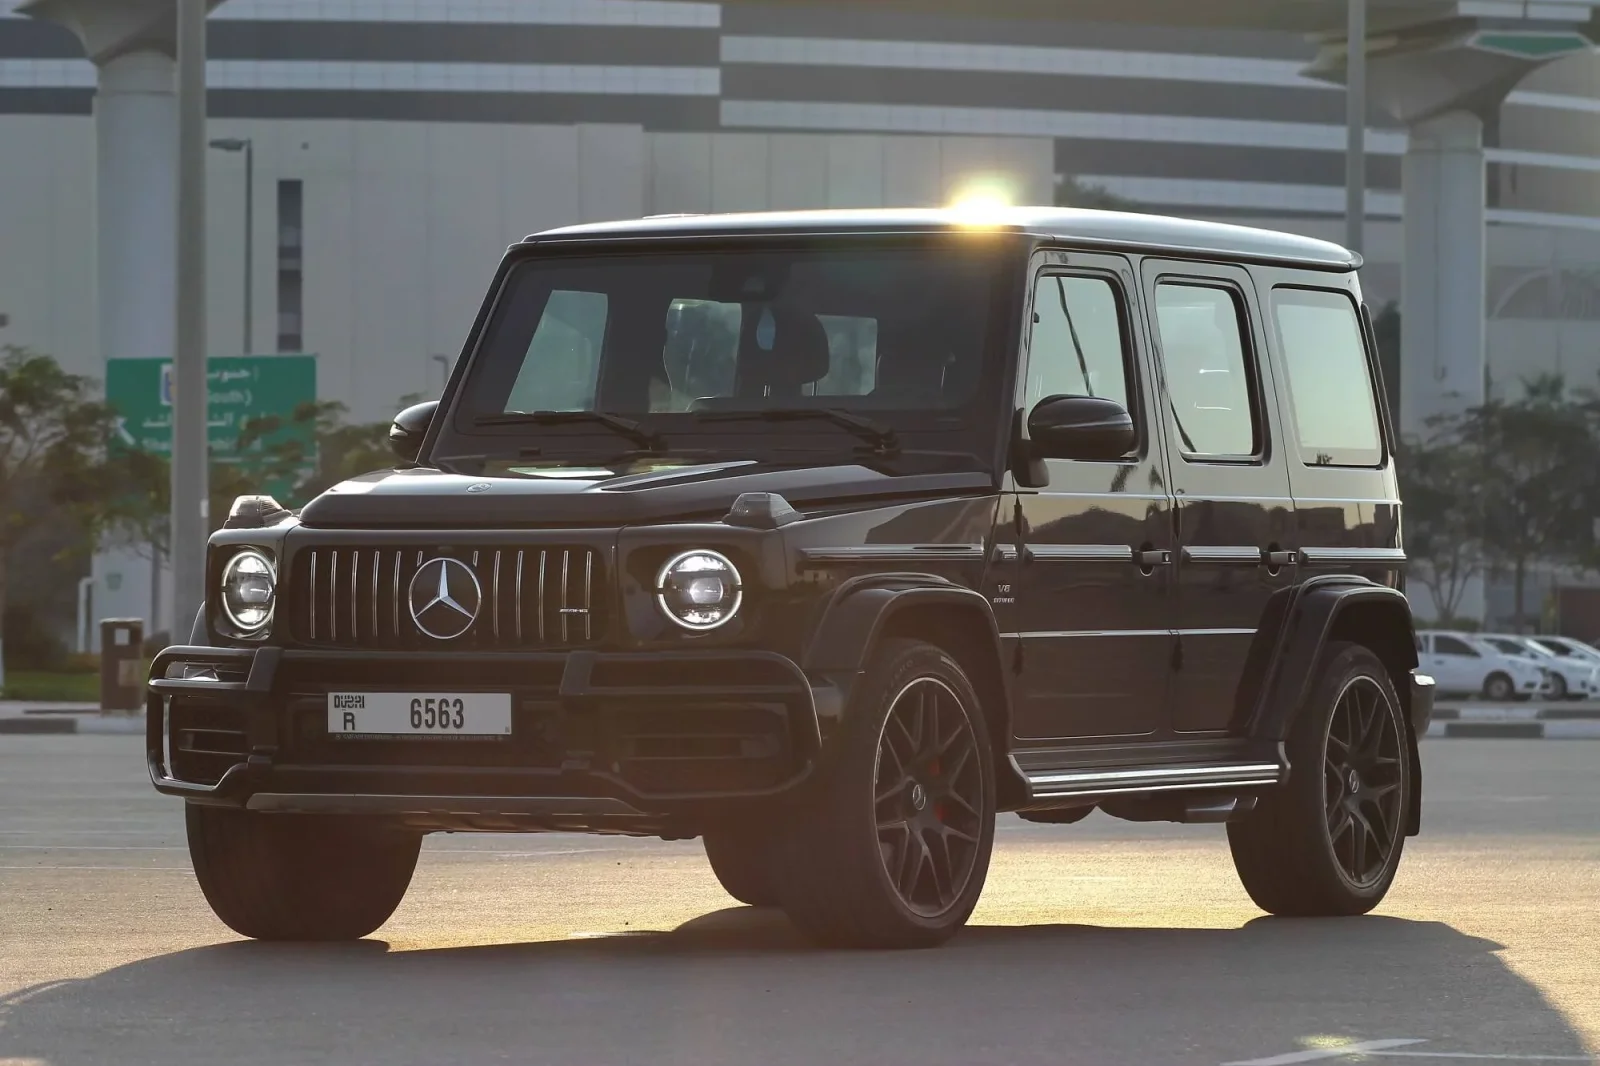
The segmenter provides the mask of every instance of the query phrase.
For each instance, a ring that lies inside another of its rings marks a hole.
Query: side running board
[[[1025,773],[1033,801],[1075,797],[1093,797],[1208,789],[1225,789],[1270,786],[1282,783],[1287,774],[1287,767],[1277,762],[1246,761],[1201,765],[1174,765],[1119,769],[1037,770]]]

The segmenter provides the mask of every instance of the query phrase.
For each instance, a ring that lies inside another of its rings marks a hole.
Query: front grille
[[[288,604],[295,640],[312,646],[393,649],[527,649],[583,646],[603,638],[608,599],[601,555],[589,547],[503,547],[472,549],[344,547],[305,548],[295,555]],[[441,640],[420,630],[411,612],[411,585],[419,569],[438,558],[454,559],[472,570],[481,593],[475,621],[460,635]]]

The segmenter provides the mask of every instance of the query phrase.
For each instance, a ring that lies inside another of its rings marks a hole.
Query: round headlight
[[[276,571],[272,561],[262,552],[246,548],[230,558],[223,570],[221,580],[221,605],[228,620],[243,633],[254,633],[263,629],[271,621],[275,600]]]
[[[681,553],[669,560],[659,573],[656,584],[657,602],[668,618],[683,628],[695,631],[709,631],[724,625],[736,615],[742,603],[743,592],[740,574],[730,559],[714,551],[696,550]]]

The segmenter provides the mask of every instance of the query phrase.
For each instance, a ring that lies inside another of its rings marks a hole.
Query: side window
[[[1443,635],[1435,637],[1435,654],[1477,658],[1478,654],[1467,644],[1458,638]]]
[[[507,397],[506,411],[583,410],[593,407],[607,323],[608,299],[604,293],[558,290],[552,292],[533,335],[516,380]]]
[[[1025,404],[1030,409],[1043,398],[1055,395],[1091,396],[1115,400],[1139,418],[1136,404],[1132,403],[1128,369],[1129,361],[1118,289],[1107,278],[1048,274],[1037,279],[1034,295],[1034,323],[1030,342]]]
[[[1246,458],[1261,454],[1261,435],[1254,397],[1255,388],[1244,338],[1244,310],[1236,291],[1227,287],[1194,283],[1163,282],[1156,287],[1157,323],[1169,400],[1183,455],[1192,458]]]
[[[1342,292],[1284,287],[1275,289],[1272,296],[1274,318],[1287,374],[1289,393],[1303,461],[1312,465],[1375,466],[1382,462],[1383,453],[1374,385],[1356,304]]]
[[[733,391],[743,310],[740,304],[678,298],[669,304],[663,359],[667,382],[652,382],[649,410],[654,411],[687,411],[697,398],[728,396]]]
[[[829,372],[811,387],[811,394],[818,396],[867,396],[875,389],[878,358],[878,319],[818,314],[817,318],[827,334],[830,352]]]

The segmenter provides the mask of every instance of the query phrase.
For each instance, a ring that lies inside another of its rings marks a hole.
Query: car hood
[[[982,472],[894,474],[852,463],[794,467],[740,461],[683,465],[640,473],[606,469],[530,468],[503,476],[468,476],[427,469],[380,472],[359,477],[334,486],[305,506],[299,519],[311,528],[417,528],[603,526],[655,521],[721,519],[742,492],[778,492],[795,507],[842,506],[899,498],[970,494],[993,490],[992,476]]]

